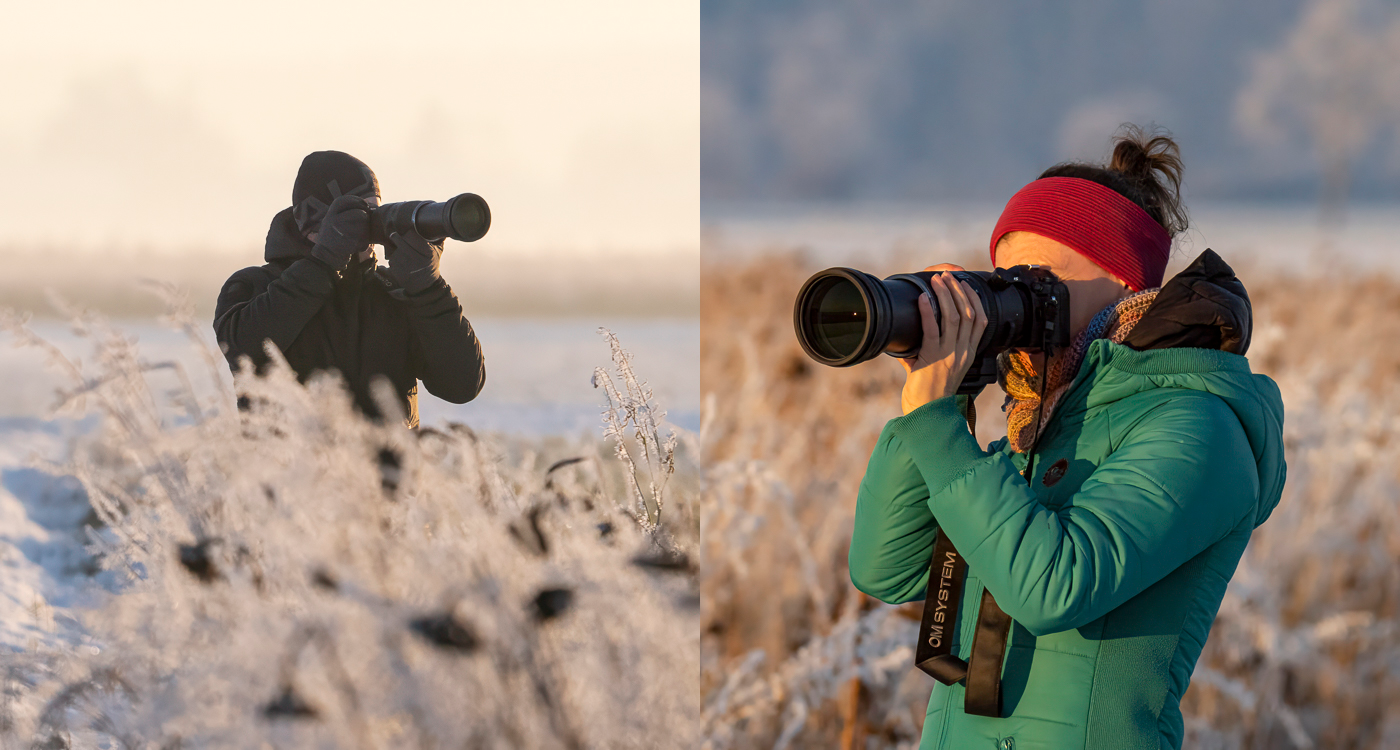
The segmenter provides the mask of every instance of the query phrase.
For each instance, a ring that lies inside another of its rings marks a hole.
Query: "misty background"
[[[995,212],[1013,192],[1056,162],[1107,157],[1110,136],[1123,121],[1165,126],[1182,147],[1187,205],[1289,204],[1319,209],[1310,215],[1337,225],[1345,217],[1341,207],[1393,206],[1400,195],[1400,4],[1391,0],[1256,0],[1222,3],[1205,0],[1076,0],[1064,3],[977,2],[892,0],[885,2],[705,0],[702,6],[702,197],[706,219],[755,212],[754,204],[988,204]]]
[[[694,8],[677,1],[610,0],[586,7],[558,0],[511,3],[424,1],[388,5],[360,0],[287,4],[261,0],[230,6],[148,0],[119,4],[80,0],[60,4],[28,3],[8,7],[0,38],[0,94],[7,106],[0,124],[0,246],[17,271],[0,289],[0,300],[42,301],[31,290],[41,282],[81,290],[89,302],[114,310],[143,304],[141,298],[104,283],[82,290],[75,273],[100,266],[105,282],[151,275],[197,285],[201,310],[212,310],[208,279],[260,262],[269,219],[288,204],[300,158],[313,150],[342,149],[368,162],[378,175],[386,201],[447,198],[463,191],[481,194],[493,207],[492,231],[474,245],[448,242],[445,277],[473,291],[484,308],[512,315],[582,312],[695,315],[694,268],[698,260],[698,21]]]
[[[492,206],[493,226],[477,243],[447,242],[441,267],[481,339],[488,365],[487,386],[477,401],[458,407],[422,394],[423,422],[455,418],[481,429],[534,433],[598,431],[600,396],[589,383],[593,368],[610,360],[599,326],[615,330],[677,424],[698,426],[699,17],[684,0],[606,0],[586,5],[557,0],[508,3],[419,0],[405,3],[252,0],[234,5],[141,0],[121,4],[76,0],[8,5],[0,32],[0,93],[7,114],[0,121],[0,245],[7,267],[0,279],[0,306],[34,314],[36,331],[80,357],[89,346],[68,332],[50,294],[107,316],[140,342],[144,356],[199,365],[187,341],[156,323],[165,305],[142,281],[171,282],[185,289],[210,345],[215,298],[225,279],[242,267],[261,265],[269,221],[290,203],[295,172],[306,153],[327,148],[350,152],[375,169],[386,202],[478,193]],[[0,334],[0,377],[10,386],[0,402],[0,419],[46,417],[55,383],[37,349],[17,350]]]

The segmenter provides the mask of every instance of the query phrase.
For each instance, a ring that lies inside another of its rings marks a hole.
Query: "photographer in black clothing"
[[[373,419],[382,416],[370,395],[370,385],[377,377],[387,378],[401,402],[408,427],[418,426],[417,381],[422,380],[429,393],[456,404],[474,399],[484,383],[484,363],[479,343],[454,293],[438,273],[442,242],[430,243],[415,233],[391,235],[386,250],[388,268],[379,268],[369,240],[369,210],[380,205],[379,185],[370,167],[350,155],[332,150],[310,153],[302,162],[293,190],[293,205],[275,215],[266,239],[265,265],[238,270],[223,286],[217,302],[214,324],[217,340],[233,369],[247,356],[261,373],[268,364],[263,342],[272,341],[304,383],[316,370],[335,370],[344,377],[359,409]]]

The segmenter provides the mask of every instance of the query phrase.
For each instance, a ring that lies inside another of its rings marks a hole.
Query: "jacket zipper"
[[[938,744],[936,750],[943,750],[947,747],[948,739],[948,727],[950,722],[952,701],[955,692],[950,685],[945,694],[944,704]],[[970,643],[975,633],[976,615],[969,620],[959,617],[964,621],[959,623],[959,654],[960,658],[964,645]],[[979,581],[970,595],[971,601],[980,603],[985,586]],[[968,627],[967,622],[973,623],[972,628]],[[967,608],[961,607],[960,612]]]
[[[950,688],[945,695],[942,724],[940,731],[940,737],[936,750],[943,750],[947,745],[947,730],[951,714],[952,696],[954,691]],[[1032,471],[1035,454],[1035,445],[1026,454],[1026,464],[1023,470],[1023,475],[1029,484],[1033,485]],[[960,653],[962,644],[968,643],[970,638],[975,632],[975,624],[972,633],[962,632],[968,630],[964,621],[960,626]],[[979,579],[978,584],[971,596],[971,601],[980,603],[983,590],[985,590]],[[975,623],[976,615],[970,620]],[[967,608],[961,607],[960,613]],[[1041,441],[1037,440],[1037,444]]]
[[[947,732],[951,714],[953,692],[951,685],[945,695],[938,745],[935,750],[943,750],[947,747],[948,736]],[[1026,462],[1021,474],[1028,484],[1034,486],[1032,470],[1035,456],[1035,449],[1040,442],[1041,434],[1026,453]],[[971,597],[971,601],[980,603],[982,592],[985,588],[981,583],[980,579]],[[967,643],[971,634],[960,631],[960,653],[962,644]],[[961,622],[960,629],[966,630],[966,622]],[[970,620],[975,623],[976,615]],[[961,612],[967,607],[960,607]]]

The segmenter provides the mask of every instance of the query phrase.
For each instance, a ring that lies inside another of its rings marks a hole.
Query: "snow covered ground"
[[[600,325],[614,331],[633,356],[636,370],[651,386],[674,424],[693,430],[699,425],[699,324],[694,319],[606,320],[484,318],[473,320],[487,360],[487,386],[475,401],[462,405],[449,404],[420,390],[420,419],[425,426],[449,420],[466,423],[476,430],[528,435],[567,434],[599,430],[600,394],[590,385],[593,368],[609,363],[609,348],[597,331]],[[48,417],[56,384],[61,384],[37,350],[12,348],[10,337],[0,333],[0,417]],[[118,321],[117,326],[138,340],[140,352],[147,361],[175,360],[183,364],[202,396],[212,392],[208,371],[197,348],[182,334],[150,321]],[[71,333],[68,324],[55,320],[34,320],[30,327],[41,337],[59,346],[69,357],[85,358],[91,346]],[[205,346],[214,347],[212,331],[205,331]]]
[[[97,419],[80,415],[54,416],[55,388],[71,385],[46,366],[41,351],[15,347],[9,334],[0,333],[0,474],[0,648],[29,651],[82,641],[73,613],[87,590],[98,585],[81,531],[89,506],[77,481],[45,466],[66,460],[75,441],[92,432]],[[479,398],[466,405],[454,405],[420,392],[420,414],[423,425],[462,422],[479,431],[524,435],[601,436],[601,393],[590,386],[594,368],[610,363],[608,344],[596,331],[600,324],[614,331],[633,356],[634,369],[650,384],[672,423],[692,431],[699,428],[699,322],[689,319],[591,321],[586,320],[474,319],[487,358],[488,384]],[[211,374],[198,349],[184,335],[151,321],[122,321],[117,326],[138,339],[141,355],[148,361],[180,361],[201,395],[213,394]],[[35,320],[29,327],[79,362],[89,356],[90,343],[73,335],[68,325],[57,320]],[[227,369],[219,368],[217,377],[228,378]],[[205,344],[213,347],[212,333],[207,333]],[[171,376],[157,371],[152,380]]]
[[[88,555],[78,530],[90,509],[76,480],[33,465],[37,459],[64,457],[72,440],[91,429],[92,419],[82,422],[68,419],[46,420],[28,417],[0,417],[0,572],[0,647],[29,650],[60,645],[78,638],[76,624],[70,613],[92,581]]]

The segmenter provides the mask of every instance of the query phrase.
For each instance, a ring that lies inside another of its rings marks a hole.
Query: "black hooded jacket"
[[[1214,349],[1244,355],[1249,347],[1252,325],[1252,309],[1246,290],[1229,265],[1213,250],[1207,249],[1185,269],[1165,284],[1123,343],[1138,351],[1153,349],[1180,347]]]
[[[217,302],[214,325],[217,340],[235,370],[241,357],[249,357],[261,373],[268,364],[263,342],[274,343],[303,382],[316,370],[337,370],[344,378],[360,410],[372,417],[381,416],[370,395],[370,385],[379,375],[387,378],[399,398],[410,427],[418,426],[417,383],[420,379],[430,393],[452,403],[464,403],[478,396],[485,379],[484,362],[479,343],[456,297],[443,280],[416,295],[406,295],[375,269],[375,260],[353,260],[341,275],[309,255],[313,244],[298,232],[289,207],[274,216],[266,241],[265,265],[239,270],[225,282]]]

